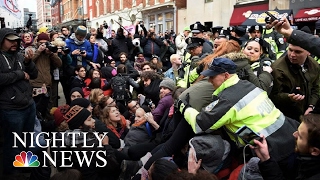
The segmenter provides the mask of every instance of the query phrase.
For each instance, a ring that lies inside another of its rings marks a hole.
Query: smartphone
[[[298,94],[303,95],[305,94],[301,92],[301,88],[299,87],[295,87],[291,89],[290,94]]]
[[[85,51],[81,51],[80,54],[85,54]]]
[[[139,101],[140,105],[141,107],[142,105],[145,101],[145,96],[144,95],[140,95]]]
[[[259,134],[255,133],[255,132],[245,125],[243,126],[236,131],[235,134],[239,137],[247,144],[249,144],[255,146],[255,144],[253,140],[255,139],[261,141],[262,139]]]
[[[279,20],[279,21],[281,20],[277,18],[272,14],[268,11],[264,12],[271,18],[271,22],[273,22],[275,20]]]

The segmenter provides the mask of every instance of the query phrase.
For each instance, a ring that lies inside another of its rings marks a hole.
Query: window
[[[150,15],[149,17],[149,21],[155,21],[155,15]]]
[[[163,14],[158,14],[157,17],[158,22],[163,20]]]
[[[149,5],[149,0],[146,0],[146,4],[145,2],[146,6]]]
[[[205,0],[205,3],[212,2],[214,1],[212,0]]]
[[[155,4],[159,4],[159,0],[155,0]]]
[[[105,0],[103,0],[103,5],[104,3],[103,8],[103,14],[107,14],[107,1]]]
[[[120,0],[119,3],[119,9],[123,9],[123,0]]]
[[[89,0],[89,6],[92,6],[92,0]]]
[[[100,10],[99,12],[100,8],[99,3],[100,5],[99,0],[97,0],[96,2],[97,12],[96,10],[97,14],[96,16],[98,17],[100,14]]]
[[[175,29],[173,27],[173,21],[166,21],[166,29],[170,31],[171,29]]]
[[[132,6],[136,6],[136,0],[132,0]]]
[[[111,12],[114,12],[114,0],[111,0]]]
[[[165,13],[165,19],[173,19],[173,13],[169,12],[167,13]]]

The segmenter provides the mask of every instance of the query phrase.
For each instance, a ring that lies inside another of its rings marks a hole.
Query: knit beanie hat
[[[225,145],[223,139],[218,135],[207,134],[205,135],[195,136],[194,138],[190,139],[189,144],[190,146],[194,148],[196,155],[197,160],[202,159],[202,161],[201,166],[207,171],[211,173],[217,173],[217,170],[219,170],[219,167],[222,163],[225,150]]]
[[[71,100],[70,107],[76,106],[77,105],[81,107],[86,108],[90,105],[90,101],[88,99],[84,98],[78,98],[76,99],[72,101]]]
[[[160,87],[165,87],[171,90],[172,91],[173,91],[175,87],[175,83],[172,79],[168,78],[164,78],[161,82],[159,86]]]
[[[71,96],[73,92],[79,92],[82,96],[83,97],[84,97],[84,93],[82,89],[79,87],[75,87],[73,88],[72,88],[70,92],[70,96]]]
[[[79,35],[85,37],[87,34],[87,30],[85,26],[78,26],[75,32],[75,35]]]
[[[48,34],[44,33],[40,33],[38,36],[37,41],[44,40],[50,41],[48,40],[50,40]]]
[[[54,118],[54,122],[57,128],[65,119],[64,116],[64,114],[69,110],[70,106],[68,105],[62,105],[64,106],[60,106],[55,109],[53,113]]]
[[[81,107],[77,105],[74,106],[70,108],[70,109],[64,116],[65,119],[68,124],[70,130],[78,129],[79,127],[83,125],[84,122],[91,114],[92,113],[85,108]]]

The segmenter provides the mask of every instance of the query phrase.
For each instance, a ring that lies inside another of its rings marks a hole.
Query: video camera
[[[58,47],[49,42],[46,42],[45,44],[47,49],[54,53],[56,53],[58,49]]]

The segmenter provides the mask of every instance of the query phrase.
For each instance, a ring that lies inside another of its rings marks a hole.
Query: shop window
[[[213,0],[205,0],[205,3],[213,2]]]
[[[155,15],[150,15],[149,17],[149,21],[155,21]]]
[[[163,19],[163,14],[158,14],[157,16],[157,20],[160,21],[164,20]]]
[[[172,27],[174,26],[173,21],[166,21],[166,29],[170,31],[171,29],[175,29]]]
[[[163,24],[162,23],[158,23],[158,32],[163,32]]]
[[[171,12],[167,12],[169,13],[165,13],[165,19],[173,19],[173,13]]]

